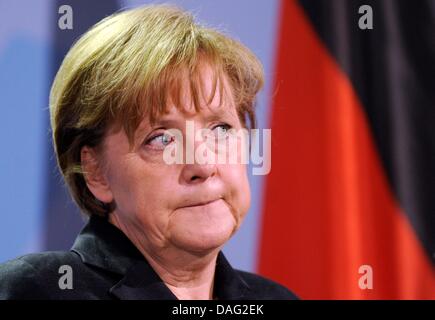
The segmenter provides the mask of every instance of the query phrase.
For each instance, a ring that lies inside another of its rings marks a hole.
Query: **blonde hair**
[[[197,24],[191,14],[173,6],[165,5],[154,5],[141,7],[114,14],[97,23],[76,42],[65,57],[52,85],[50,96],[50,114],[54,147],[59,166],[73,199],[85,214],[107,215],[113,209],[112,204],[103,203],[93,196],[86,184],[80,162],[81,149],[84,145],[97,148],[101,145],[105,134],[110,126],[115,125],[123,127],[131,145],[134,139],[134,134],[141,120],[147,115],[151,121],[166,110],[168,94],[178,107],[182,94],[183,74],[188,73],[190,81],[190,92],[196,111],[199,107],[199,94],[203,90],[200,78],[199,66],[205,59],[214,71],[213,96],[216,89],[216,84],[226,78],[231,89],[238,114],[243,125],[255,127],[254,101],[256,95],[263,85],[263,72],[261,64],[252,52],[240,43],[215,30]]]

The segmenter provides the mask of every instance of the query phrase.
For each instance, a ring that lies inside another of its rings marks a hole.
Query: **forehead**
[[[209,64],[203,63],[193,74],[189,74],[187,69],[180,70],[180,72],[171,74],[166,79],[166,84],[171,84],[159,88],[165,96],[164,102],[164,104],[155,104],[150,109],[146,103],[142,103],[141,107],[142,111],[139,121],[133,130],[131,137],[127,131],[131,145],[135,139],[140,138],[153,127],[161,126],[168,127],[179,124],[178,122],[198,117],[208,120],[213,120],[224,119],[228,120],[239,121],[237,108],[234,100],[233,91],[224,72],[219,72],[218,68],[214,68]]]
[[[186,118],[193,117],[198,114],[211,115],[215,115],[220,113],[227,114],[236,113],[236,109],[233,94],[227,77],[224,72],[220,72],[209,64],[204,63],[199,66],[195,73],[190,74],[184,69],[182,74],[175,77],[167,88],[165,104],[162,108],[153,108],[153,111],[144,116],[146,120],[153,124],[163,118],[170,116],[181,116]]]

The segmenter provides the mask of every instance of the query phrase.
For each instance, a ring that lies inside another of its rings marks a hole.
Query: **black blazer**
[[[121,231],[106,220],[93,215],[77,238],[70,252],[47,252],[25,255],[0,265],[0,299],[155,299],[177,299],[151,267],[139,251]],[[215,297],[225,300],[234,299],[296,299],[295,295],[284,287],[272,281],[251,273],[235,270],[229,264],[221,251],[218,256],[215,273],[214,290]],[[59,283],[65,271],[59,268],[64,265],[70,266],[72,273],[72,289],[67,288],[61,289]]]

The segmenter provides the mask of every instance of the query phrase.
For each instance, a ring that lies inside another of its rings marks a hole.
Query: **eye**
[[[227,137],[229,132],[228,131],[232,128],[229,124],[223,123],[221,124],[219,124],[213,127],[212,130],[214,133],[217,139],[222,139]]]
[[[155,149],[163,149],[175,140],[174,136],[171,135],[167,133],[161,133],[156,135],[155,135],[150,138],[146,140],[145,144]]]

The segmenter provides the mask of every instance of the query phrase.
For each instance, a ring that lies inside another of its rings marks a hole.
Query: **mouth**
[[[191,208],[203,206],[211,204],[216,202],[222,199],[223,198],[219,198],[212,200],[208,201],[204,201],[196,202],[180,207],[182,208]]]

